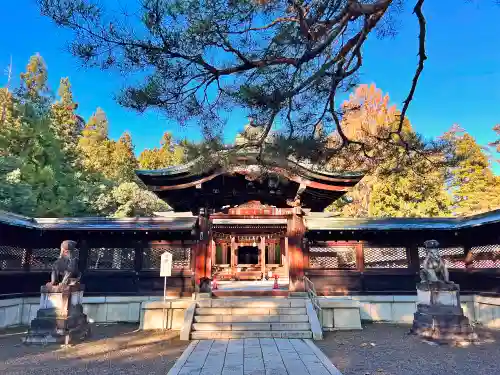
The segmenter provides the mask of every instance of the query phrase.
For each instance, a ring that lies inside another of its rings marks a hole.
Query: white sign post
[[[164,288],[163,319],[163,323],[162,325],[164,329],[166,329],[165,318],[165,311],[166,289],[166,281],[167,277],[171,276],[172,264],[172,255],[170,252],[166,251],[161,255],[160,264],[160,276],[165,278],[164,279]]]

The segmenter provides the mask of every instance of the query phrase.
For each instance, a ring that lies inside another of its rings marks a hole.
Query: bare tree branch
[[[419,34],[418,38],[419,42],[418,57],[418,62],[416,71],[412,80],[412,84],[408,95],[404,102],[400,120],[398,127],[397,133],[401,133],[403,126],[404,121],[409,105],[413,98],[418,82],[420,76],[424,68],[424,63],[427,58],[426,53],[425,40],[426,42],[426,21],[422,11],[422,8],[425,0],[418,0],[414,8],[414,13],[417,17],[419,25]]]

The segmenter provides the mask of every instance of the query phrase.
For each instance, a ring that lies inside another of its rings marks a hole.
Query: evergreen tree
[[[135,181],[135,170],[137,167],[137,161],[134,154],[134,149],[131,137],[129,133],[124,133],[117,142],[108,137],[108,120],[103,110],[98,108],[95,113],[91,117],[84,128],[78,146],[82,154],[82,163],[85,169],[90,173],[99,174],[110,182],[117,183]]]
[[[0,129],[0,209],[30,216],[44,216],[51,217],[93,215],[97,214],[115,216],[151,215],[155,211],[168,209],[167,205],[152,193],[132,181],[136,179],[134,171],[137,165],[130,134],[124,133],[117,142],[108,137],[108,121],[104,112],[99,107],[80,134],[79,122],[75,112],[77,106],[72,97],[71,86],[68,79],[62,79],[59,91],[59,100],[49,106],[46,65],[38,54],[31,58],[26,70],[21,76],[21,86],[14,95],[6,89],[0,89],[1,124]]]
[[[378,152],[383,153],[388,151],[383,149],[383,145],[377,145],[377,136],[382,136],[389,130],[393,129],[399,122],[399,113],[394,106],[391,106],[388,94],[384,94],[375,84],[360,84],[342,105],[343,115],[341,126],[344,134],[350,138],[371,145],[374,150],[380,148]],[[334,159],[330,162],[336,169],[357,171],[362,170],[371,170],[351,191],[328,207],[325,211],[336,212],[341,216],[352,217],[363,217],[372,216],[371,208],[378,204],[371,202],[374,185],[381,184],[384,178],[382,169],[390,169],[402,156],[386,154],[386,162],[382,165],[373,165],[374,161],[365,157],[359,158],[339,158],[345,164],[338,164],[338,160]],[[403,125],[403,134],[407,136],[413,132],[409,120],[405,119]],[[338,134],[332,134],[334,139]]]
[[[498,124],[493,127],[494,132],[495,132],[498,139],[497,139],[489,144],[493,149],[495,153],[499,154],[500,152],[500,124]],[[496,162],[500,163],[500,159],[496,159]]]
[[[134,148],[130,134],[125,131],[116,143],[112,142],[113,149],[112,156],[112,163],[115,167],[114,180],[121,182],[127,182],[136,180],[135,171],[138,165],[134,152]]]
[[[87,212],[85,200],[80,196],[84,185],[78,180],[76,172],[69,163],[59,141],[55,136],[51,126],[51,121],[46,110],[47,73],[43,59],[38,55],[31,58],[26,70],[21,76],[21,87],[18,91],[19,96],[15,98],[4,91],[3,97],[5,102],[6,114],[0,132],[2,176],[0,183],[3,196],[0,200],[0,206],[15,212],[32,216],[54,216],[77,215]],[[25,200],[19,200],[17,190],[26,193]],[[17,193],[11,195],[12,189]]]
[[[489,164],[488,158],[481,147],[477,143],[473,137],[461,129],[454,128],[449,132],[445,136],[453,141],[455,145],[455,153],[459,161],[457,166],[451,170],[452,177],[450,183],[453,196],[453,210],[456,215],[468,215],[496,209],[500,207],[500,182],[498,177],[494,176]]]
[[[419,166],[415,166],[413,169],[409,169],[380,178],[374,185],[371,193],[369,210],[370,216],[379,217],[429,217],[448,216],[450,213],[449,207],[451,202],[450,197],[446,190],[444,171],[438,171],[431,173],[418,173]]]
[[[30,59],[26,67],[26,71],[21,74],[21,86],[18,91],[19,97],[30,104],[30,110],[40,113],[45,113],[50,102],[50,91],[48,85],[48,71],[44,59],[38,54],[37,54],[30,57]]]
[[[82,131],[81,121],[77,116],[75,112],[78,106],[74,101],[70,83],[68,77],[60,79],[60,85],[58,92],[60,99],[51,105],[51,109],[52,127],[57,137],[61,142],[65,150],[74,152],[78,143],[78,139]]]
[[[142,188],[136,182],[125,182],[103,193],[97,199],[96,204],[100,211],[108,216],[115,217],[124,217],[151,216],[156,212],[170,210],[169,206],[157,197],[154,193]]]
[[[3,128],[8,124],[13,126],[15,122],[15,109],[14,105],[15,101],[12,93],[6,88],[0,88],[0,127]]]
[[[96,112],[91,116],[84,128],[78,143],[78,148],[81,154],[82,164],[86,172],[99,174],[108,179],[112,179],[114,175],[115,171],[113,170],[114,166],[111,161],[112,149],[111,141],[108,137],[108,121],[104,112],[101,108],[97,108]]]
[[[184,162],[184,148],[179,144],[174,144],[171,132],[165,132],[162,138],[160,148],[146,149],[140,154],[138,159],[140,167],[143,169],[159,169],[174,165],[178,165]]]

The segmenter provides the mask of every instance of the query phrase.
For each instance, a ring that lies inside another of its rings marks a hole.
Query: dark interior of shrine
[[[258,253],[259,251],[257,246],[240,246],[238,249],[238,264],[258,264]]]

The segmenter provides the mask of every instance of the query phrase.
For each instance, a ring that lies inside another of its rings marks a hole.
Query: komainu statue
[[[78,260],[75,255],[76,245],[76,241],[66,240],[61,243],[61,249],[59,258],[55,262],[52,267],[51,279],[50,284],[53,285],[71,285],[79,282],[81,275],[78,268]]]
[[[432,341],[441,344],[447,344],[459,346],[465,346],[478,341],[478,337],[463,311],[460,299],[460,287],[449,279],[448,269],[439,253],[439,242],[435,240],[424,241],[426,254],[420,274],[421,282],[416,284],[417,298],[417,310],[414,314],[413,324],[410,332],[428,341]]]
[[[429,240],[424,242],[424,244],[426,251],[426,256],[423,263],[423,268],[420,272],[421,282],[431,283],[435,282],[450,283],[449,278],[449,274],[446,266],[439,253],[439,242],[435,240]]]
[[[78,260],[76,256],[76,241],[66,240],[61,243],[59,258],[52,265],[51,281],[40,287],[41,291],[40,304],[35,317],[31,322],[27,334],[22,341],[27,344],[37,344],[60,343],[66,345],[74,341],[79,341],[90,335],[90,326],[87,316],[83,310],[83,301],[84,285],[80,284],[81,275],[78,269]]]

